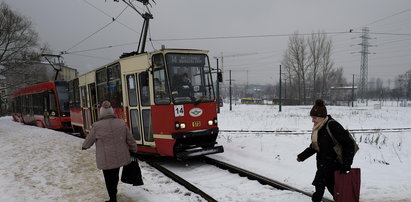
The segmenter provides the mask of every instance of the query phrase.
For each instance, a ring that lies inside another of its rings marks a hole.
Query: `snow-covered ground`
[[[81,151],[81,144],[83,140],[61,132],[24,125],[11,121],[11,117],[0,117],[0,201],[102,201],[108,198],[105,187],[102,172],[96,169],[95,163],[94,148],[86,151]],[[315,156],[303,162],[296,162],[296,155],[308,146],[310,139],[310,134],[290,135],[278,134],[234,133],[222,132],[217,141],[226,148],[224,153],[209,156],[230,163],[308,191],[313,191],[312,181],[315,171]],[[411,141],[410,130],[400,132],[354,133],[361,150],[356,154],[353,167],[360,167],[362,172],[361,201],[411,201]],[[233,105],[233,110],[229,111],[229,107],[226,103],[219,116],[220,130],[291,130],[304,132],[311,129],[312,125],[309,115],[310,106],[283,106],[282,112],[278,112],[278,106],[266,105]],[[345,107],[327,106],[328,112],[346,128],[355,129],[411,128],[411,108],[398,107],[394,104],[384,104],[381,109],[375,109],[371,102],[369,106],[351,108]],[[204,201],[201,197],[188,191],[142,161],[141,166],[145,185],[136,187],[119,182],[119,201]],[[218,189],[217,200],[225,201],[231,198],[236,201],[310,201],[310,198],[281,193],[270,193],[271,199],[255,193],[261,190],[243,189],[240,182],[238,190]],[[200,177],[203,168],[189,165],[180,171],[193,167],[197,169]],[[227,195],[236,196],[241,197],[227,197]],[[190,175],[196,175],[194,170]]]

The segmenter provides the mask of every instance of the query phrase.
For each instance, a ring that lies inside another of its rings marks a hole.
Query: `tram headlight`
[[[186,124],[185,123],[181,123],[180,126],[181,129],[185,129],[186,128]]]
[[[175,123],[175,128],[176,130],[181,129],[185,129],[186,128],[186,124],[185,123],[181,123],[177,121]]]
[[[217,125],[218,123],[216,116],[213,120],[209,120],[208,123],[209,126],[213,125]]]

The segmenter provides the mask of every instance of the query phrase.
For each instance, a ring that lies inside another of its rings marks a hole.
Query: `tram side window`
[[[131,126],[131,128],[134,139],[138,141],[141,140],[140,127],[139,129],[140,125],[138,124],[139,122],[139,115],[138,110],[133,110],[135,109],[131,110],[130,109]]]
[[[43,114],[43,101],[42,94],[33,94],[33,110],[34,114]]]
[[[101,104],[104,100],[108,100],[109,98],[108,93],[106,89],[107,89],[107,83],[103,83],[101,84],[97,84],[97,90],[98,100],[98,104]]]
[[[24,97],[23,106],[23,110],[24,108],[23,113],[25,114],[29,114],[31,111],[31,104],[30,104],[31,102],[30,95],[25,95]]]
[[[97,71],[96,74],[97,91],[98,99],[98,104],[101,104],[104,100],[108,100],[109,99],[107,90],[107,72],[106,68],[104,68],[102,69]]]
[[[86,102],[88,102],[86,90],[86,86],[82,86],[81,88],[80,86],[81,101],[81,107],[88,107],[88,103]]]
[[[75,101],[74,103],[76,107],[79,107],[80,105],[80,98],[79,85],[79,81],[77,78],[74,82],[74,94],[75,98],[74,101]]]
[[[143,110],[142,111],[143,121],[144,139],[149,142],[154,141],[153,135],[153,131],[151,117],[151,113],[150,109],[145,109]]]
[[[77,79],[73,79],[75,80],[69,81],[68,90],[69,88],[69,106],[72,107],[80,107],[80,99],[79,84],[79,80]]]
[[[164,63],[163,56],[162,54],[157,54],[153,56],[153,60],[154,70],[153,74],[154,98],[155,104],[169,104],[170,102],[170,96],[167,83],[165,69]]]
[[[141,101],[142,106],[149,106],[150,104],[150,94],[148,77],[148,73],[147,72],[143,72],[139,74],[140,87]]]
[[[49,111],[51,116],[56,116],[58,115],[57,112],[56,97],[54,92],[52,91],[50,91],[49,94]]]
[[[118,80],[110,81],[108,87],[109,95],[109,99],[112,104],[113,107],[120,107],[122,104],[122,94],[121,83],[119,79]]]
[[[22,97],[20,96],[16,98],[16,108],[15,112],[20,113],[22,112]]]
[[[72,80],[68,82],[68,86],[69,98],[69,106],[72,106],[70,107],[74,106],[74,102],[75,98],[74,93],[74,80]]]
[[[101,69],[96,72],[96,79],[97,87],[98,99],[98,103],[102,103],[105,100],[109,100],[111,103],[113,107],[118,107],[122,105],[122,92],[120,76],[120,68],[119,64],[114,64],[114,65]]]
[[[121,75],[120,70],[120,66],[119,64],[115,64],[108,67],[107,66],[108,84],[109,84],[108,88],[110,96],[110,100],[113,106],[114,107],[118,107],[122,106],[122,90],[120,76]]]
[[[126,76],[128,92],[128,98],[130,107],[131,106],[137,106],[138,103],[137,100],[136,85],[135,78],[134,74],[131,74]]]

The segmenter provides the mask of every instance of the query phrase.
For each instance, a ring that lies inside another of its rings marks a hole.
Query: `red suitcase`
[[[334,176],[335,176],[334,197],[335,202],[359,202],[360,195],[361,173],[360,168],[352,168],[349,174],[341,174],[339,170],[335,171]]]

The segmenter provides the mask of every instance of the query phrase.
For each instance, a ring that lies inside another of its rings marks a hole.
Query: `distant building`
[[[330,90],[330,100],[332,104],[337,105],[348,105],[354,100],[356,100],[357,90],[357,86],[341,86],[339,87],[331,87]]]
[[[56,81],[57,80],[61,80],[68,81],[73,79],[77,77],[78,76],[78,72],[77,69],[69,67],[62,65],[55,65],[56,68],[60,69],[58,73]],[[53,71],[54,75],[54,77],[51,79],[54,80],[56,71],[52,67],[48,69]]]

